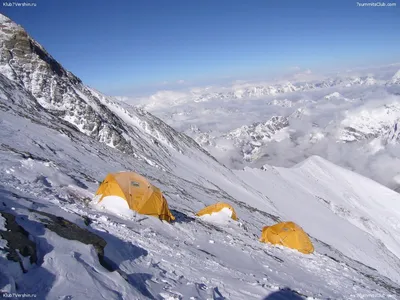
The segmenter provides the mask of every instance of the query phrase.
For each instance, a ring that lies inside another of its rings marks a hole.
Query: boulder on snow
[[[7,254],[7,259],[19,263],[20,266],[23,273],[27,273],[27,266],[25,266],[22,257],[28,257],[31,264],[38,264],[37,247],[34,236],[31,240],[30,235],[22,226],[17,223],[15,215],[5,212],[0,213],[5,219],[5,230],[0,230],[0,237],[8,243],[4,249]],[[42,223],[44,227],[60,236],[61,237],[70,240],[75,240],[87,245],[93,245],[98,255],[99,261],[101,265],[110,271],[114,271],[115,268],[111,267],[106,261],[104,257],[104,249],[107,244],[105,240],[96,234],[69,221],[61,217],[44,212],[35,210],[29,210],[31,212],[44,217],[37,220]],[[86,219],[84,219],[85,224],[91,223]]]
[[[31,210],[31,211],[46,217],[40,220],[44,225],[44,227],[52,231],[61,237],[70,240],[75,240],[87,245],[89,244],[93,245],[98,255],[99,261],[101,265],[110,271],[114,269],[105,261],[104,256],[104,249],[107,243],[104,239],[92,232],[84,228],[79,227],[78,225],[67,220],[61,217],[57,216],[47,213],[41,211]],[[87,220],[84,222],[87,223]]]
[[[27,272],[26,268],[20,255],[24,257],[29,257],[30,263],[34,264],[37,262],[36,245],[34,242],[29,239],[29,233],[22,227],[16,222],[14,215],[6,212],[1,212],[0,214],[5,220],[5,230],[0,230],[0,237],[6,241],[7,241],[7,245],[4,250],[7,254],[7,259],[19,263],[21,270],[25,273]]]

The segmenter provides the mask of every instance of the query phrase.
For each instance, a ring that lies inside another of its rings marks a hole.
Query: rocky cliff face
[[[30,37],[24,29],[4,16],[0,14],[0,72],[14,82],[18,84],[35,99],[38,105],[61,120],[69,123],[82,133],[119,150],[125,153],[131,154],[140,159],[153,162],[158,165],[163,165],[164,158],[170,155],[169,151],[187,152],[191,149],[196,149],[205,153],[193,140],[184,135],[177,132],[157,118],[144,111],[119,102],[114,98],[105,96],[91,88],[84,85],[80,79],[62,67],[43,47]]]

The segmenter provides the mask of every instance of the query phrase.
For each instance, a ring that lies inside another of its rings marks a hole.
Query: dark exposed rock
[[[50,67],[51,70],[59,76],[64,76],[67,74],[66,73],[62,66],[55,60],[36,43],[34,41],[30,40],[29,39],[30,48],[32,52],[38,55],[40,59],[47,62]]]
[[[104,249],[107,244],[105,240],[94,233],[86,229],[80,227],[76,224],[69,221],[61,217],[57,216],[47,213],[41,211],[31,210],[31,211],[46,217],[40,220],[46,228],[52,231],[61,237],[70,240],[75,240],[87,245],[93,245],[98,255],[99,260],[100,264],[108,270],[113,272],[114,268],[104,259]]]
[[[7,257],[8,259],[19,263],[21,268],[24,273],[27,272],[20,255],[30,258],[30,263],[33,264],[37,262],[36,244],[29,239],[29,233],[22,227],[16,222],[14,215],[6,212],[1,212],[0,214],[5,218],[6,222],[5,226],[7,231],[0,230],[0,234],[1,238],[7,241],[7,246],[5,250],[7,253]]]
[[[52,231],[61,237],[70,240],[75,240],[88,245],[93,245],[98,255],[99,261],[106,269],[112,271],[115,269],[104,259],[104,249],[107,244],[105,240],[94,233],[75,224],[63,218],[47,213],[35,210],[29,210],[46,218],[39,220],[43,223],[44,227]],[[7,246],[6,250],[8,259],[19,263],[23,272],[27,272],[20,255],[26,257],[30,257],[30,263],[33,264],[37,263],[36,243],[29,238],[29,233],[21,226],[16,221],[16,217],[12,214],[5,212],[1,212],[1,214],[6,220],[6,227],[7,231],[0,230],[0,234],[1,238],[7,241]],[[91,219],[87,218],[84,221],[87,226],[91,223]]]
[[[84,222],[86,226],[88,226],[92,223],[92,219],[86,216],[83,216]]]

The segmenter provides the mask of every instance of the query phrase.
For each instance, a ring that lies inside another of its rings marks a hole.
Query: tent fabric
[[[144,177],[138,174],[131,172],[120,172],[118,173],[108,174],[97,190],[96,195],[100,195],[98,203],[99,203],[107,196],[117,196],[122,198],[127,201],[129,208],[136,211],[141,214],[156,216],[163,220],[170,221],[175,219],[169,209],[168,204],[160,189],[154,186]]]
[[[282,222],[276,224],[272,226],[266,226],[263,228],[260,240],[261,242],[281,245],[289,248],[296,249],[301,252],[307,254],[314,252],[314,248],[312,243],[307,234],[302,228],[293,222]]]
[[[231,210],[232,212],[231,218],[234,220],[237,220],[237,216],[235,211],[233,207],[227,203],[219,202],[212,205],[206,207],[199,211],[196,215],[199,216],[215,213],[220,211],[224,208],[227,208]]]

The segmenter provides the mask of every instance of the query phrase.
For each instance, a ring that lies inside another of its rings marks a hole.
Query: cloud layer
[[[207,87],[176,92],[165,91],[139,100],[142,105],[177,129],[185,132],[193,137],[223,163],[232,168],[241,168],[245,166],[260,167],[264,164],[279,166],[290,167],[313,155],[319,155],[339,165],[346,167],[393,188],[400,186],[400,139],[396,128],[400,129],[400,103],[400,85],[386,85],[400,67],[395,65],[383,69],[349,72],[341,77],[321,79],[314,88],[292,91],[292,83],[285,82],[283,86],[288,88],[272,95],[257,95],[259,91],[269,91],[260,83],[237,83],[229,87]],[[248,127],[254,123],[269,121],[274,116],[283,116],[288,118],[289,126],[285,128],[288,138],[260,137],[260,133],[248,133]],[[230,135],[232,131],[244,132],[238,137]],[[261,140],[254,141],[254,135]],[[294,83],[294,86],[306,86]],[[256,95],[251,98],[245,95]],[[302,71],[301,74],[311,73]]]

